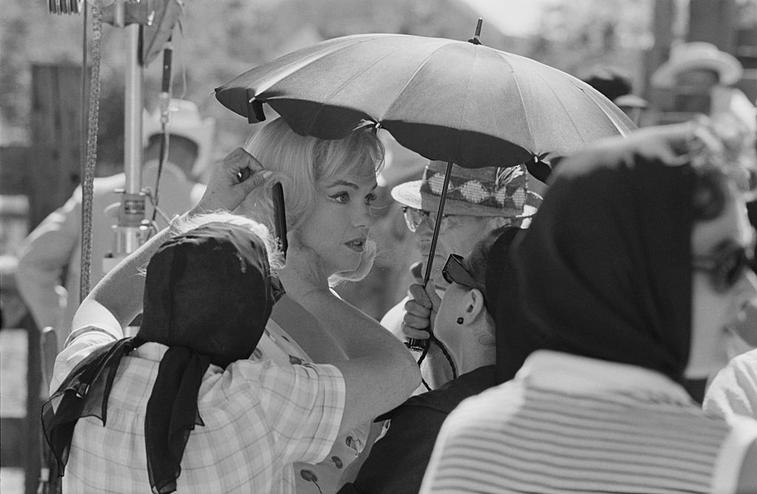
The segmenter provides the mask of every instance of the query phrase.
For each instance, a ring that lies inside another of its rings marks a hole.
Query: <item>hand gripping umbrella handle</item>
[[[447,164],[435,222],[433,233],[423,279],[424,288],[427,285],[430,278],[440,228],[443,217],[443,212],[447,194],[448,187],[451,175],[453,162],[450,160]],[[431,339],[420,339],[408,338],[405,345],[410,349],[416,351],[425,351]]]

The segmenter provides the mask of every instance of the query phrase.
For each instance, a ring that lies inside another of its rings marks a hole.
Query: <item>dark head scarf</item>
[[[492,247],[488,258],[486,278],[487,309],[495,324],[496,362],[496,382],[501,383],[513,378],[527,356],[532,350],[534,342],[528,321],[525,316],[520,298],[512,257],[512,248],[519,236],[524,234],[525,230],[511,227],[503,229]],[[529,335],[528,340],[519,335]]]
[[[526,332],[520,327],[526,323],[517,294],[516,282],[511,260],[510,251],[515,239],[523,230],[517,227],[507,226],[492,231],[480,241],[476,243],[470,253],[463,261],[464,266],[477,282],[482,285],[487,311],[494,320],[497,363],[497,382],[503,382],[513,377],[515,373],[522,363],[522,358],[513,358],[524,352],[514,350],[513,345],[519,344],[511,338],[513,333]]]
[[[46,438],[57,459],[61,476],[67,460],[76,420],[84,416],[98,416],[105,426],[110,389],[121,358],[145,342],[161,343],[169,347],[162,359],[146,409],[145,436],[149,479],[154,493],[175,492],[182,457],[191,429],[203,423],[198,413],[197,397],[203,376],[211,363],[224,368],[233,361],[249,357],[260,339],[280,288],[278,281],[271,277],[265,247],[261,240],[244,227],[223,223],[209,223],[164,243],[150,261],[147,270],[142,326],[136,337],[123,339],[95,351],[74,369],[43,408],[43,425]]]
[[[693,219],[692,203],[695,175],[685,156],[687,126],[673,126],[640,132],[625,140],[615,139],[567,159],[557,172],[541,207],[528,230],[515,242],[512,255],[519,293],[529,324],[517,327],[509,336],[512,344],[509,366],[519,366],[528,354],[535,349],[548,349],[652,369],[680,381],[689,356],[691,305],[691,234]]]

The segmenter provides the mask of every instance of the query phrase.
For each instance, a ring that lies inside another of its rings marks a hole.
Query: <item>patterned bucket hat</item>
[[[506,167],[491,167],[471,169],[453,165],[444,212],[448,214],[479,216],[496,216],[521,218],[533,215],[541,203],[546,185],[529,173],[525,164]],[[406,206],[427,211],[437,211],[446,170],[446,163],[441,161],[430,161],[426,167],[421,180],[403,183],[393,188],[391,194],[396,201]]]

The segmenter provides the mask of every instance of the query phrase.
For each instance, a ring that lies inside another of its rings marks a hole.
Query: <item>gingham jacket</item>
[[[224,370],[212,365],[205,374],[198,396],[199,413],[205,425],[196,427],[190,435],[181,464],[182,471],[177,481],[177,493],[284,493],[295,492],[293,461],[319,462],[325,458],[337,437],[345,402],[345,385],[341,373],[334,366],[309,364],[281,365],[271,361],[241,360],[233,363]],[[150,492],[145,455],[144,428],[145,411],[161,358],[167,347],[156,343],[146,343],[122,360],[109,399],[106,426],[96,417],[81,418],[76,426],[63,482],[66,494],[100,492],[137,493]],[[97,347],[113,341],[113,337],[97,328],[89,328],[76,334],[56,361],[53,383],[58,383],[82,359]]]

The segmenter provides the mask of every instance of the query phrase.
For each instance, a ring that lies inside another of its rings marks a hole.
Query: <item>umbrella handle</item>
[[[453,162],[448,160],[442,188],[431,242],[423,279],[423,286],[426,287],[430,278],[440,228],[450,179],[451,178]],[[410,349],[416,351],[422,351],[426,349],[429,343],[428,339],[425,340],[421,339],[408,338],[405,345]]]

